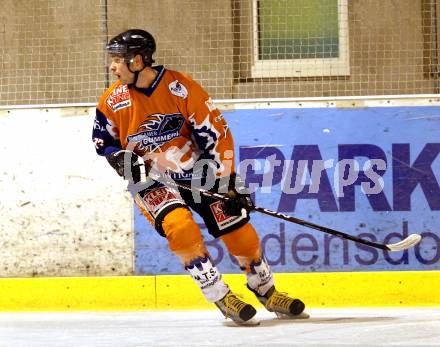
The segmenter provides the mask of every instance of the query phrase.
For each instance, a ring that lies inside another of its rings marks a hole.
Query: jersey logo
[[[176,204],[180,205],[185,203],[183,201],[178,193],[166,187],[160,187],[155,189],[147,191],[143,198],[144,205],[151,215],[155,218],[166,208],[171,205]]]
[[[169,142],[175,138],[180,136],[180,131],[184,123],[184,117],[179,113],[174,114],[155,114],[148,116],[146,120],[138,127],[138,130],[135,134],[127,136],[127,142],[134,145],[137,151],[144,154],[154,152],[164,144]]]
[[[182,98],[185,99],[187,98],[188,94],[186,87],[177,80],[175,80],[169,84],[169,89],[172,94]]]
[[[222,203],[221,201],[217,201],[211,204],[210,203],[210,208],[219,229],[220,230],[222,230],[241,221],[244,217],[240,216],[230,216],[225,214],[223,210]]]
[[[117,87],[116,87],[112,92],[107,98],[106,100],[106,104],[115,112],[121,109],[131,106],[131,102],[129,90],[127,85],[121,85]]]

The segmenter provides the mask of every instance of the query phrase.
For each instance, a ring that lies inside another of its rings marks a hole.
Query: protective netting
[[[2,0],[0,11],[0,91],[1,105],[24,105],[95,102],[112,78],[107,72],[104,46],[109,38],[126,29],[136,27],[148,30],[155,36],[158,44],[156,62],[188,73],[200,82],[215,99],[231,99],[414,94],[431,94],[439,92],[438,73],[438,5],[436,0],[220,0],[131,0],[122,2],[113,0]]]

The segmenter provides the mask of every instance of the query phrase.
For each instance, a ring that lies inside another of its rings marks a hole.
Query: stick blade
[[[387,248],[391,251],[402,251],[412,247],[419,243],[422,237],[418,234],[412,234],[408,236],[408,237],[401,241],[393,244],[386,244]]]

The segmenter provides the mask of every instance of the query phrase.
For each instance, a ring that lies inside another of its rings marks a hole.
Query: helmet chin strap
[[[138,80],[138,78],[140,71],[135,71],[133,72],[134,74],[134,80],[129,86],[131,87],[132,86],[136,87],[136,84]]]
[[[140,72],[141,72],[147,67],[144,62],[144,66],[141,70],[135,71],[131,70],[130,67],[130,63],[133,61],[131,60],[130,62],[126,63],[127,65],[128,70],[134,74],[134,81],[130,84],[128,84],[129,87],[133,87],[132,86],[136,87],[136,83],[137,83]]]

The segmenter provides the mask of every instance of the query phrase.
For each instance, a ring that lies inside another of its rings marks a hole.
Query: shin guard
[[[185,208],[177,208],[166,215],[162,224],[163,229],[169,245],[170,250],[177,255],[185,266],[198,257],[203,257],[207,252],[199,227],[193,219],[190,211]]]
[[[261,258],[260,241],[258,236],[255,230],[251,224],[248,223],[243,226],[228,234],[221,236],[222,241],[224,242],[230,254],[236,257],[242,270],[247,272],[251,271],[250,266],[251,263],[257,261]]]

